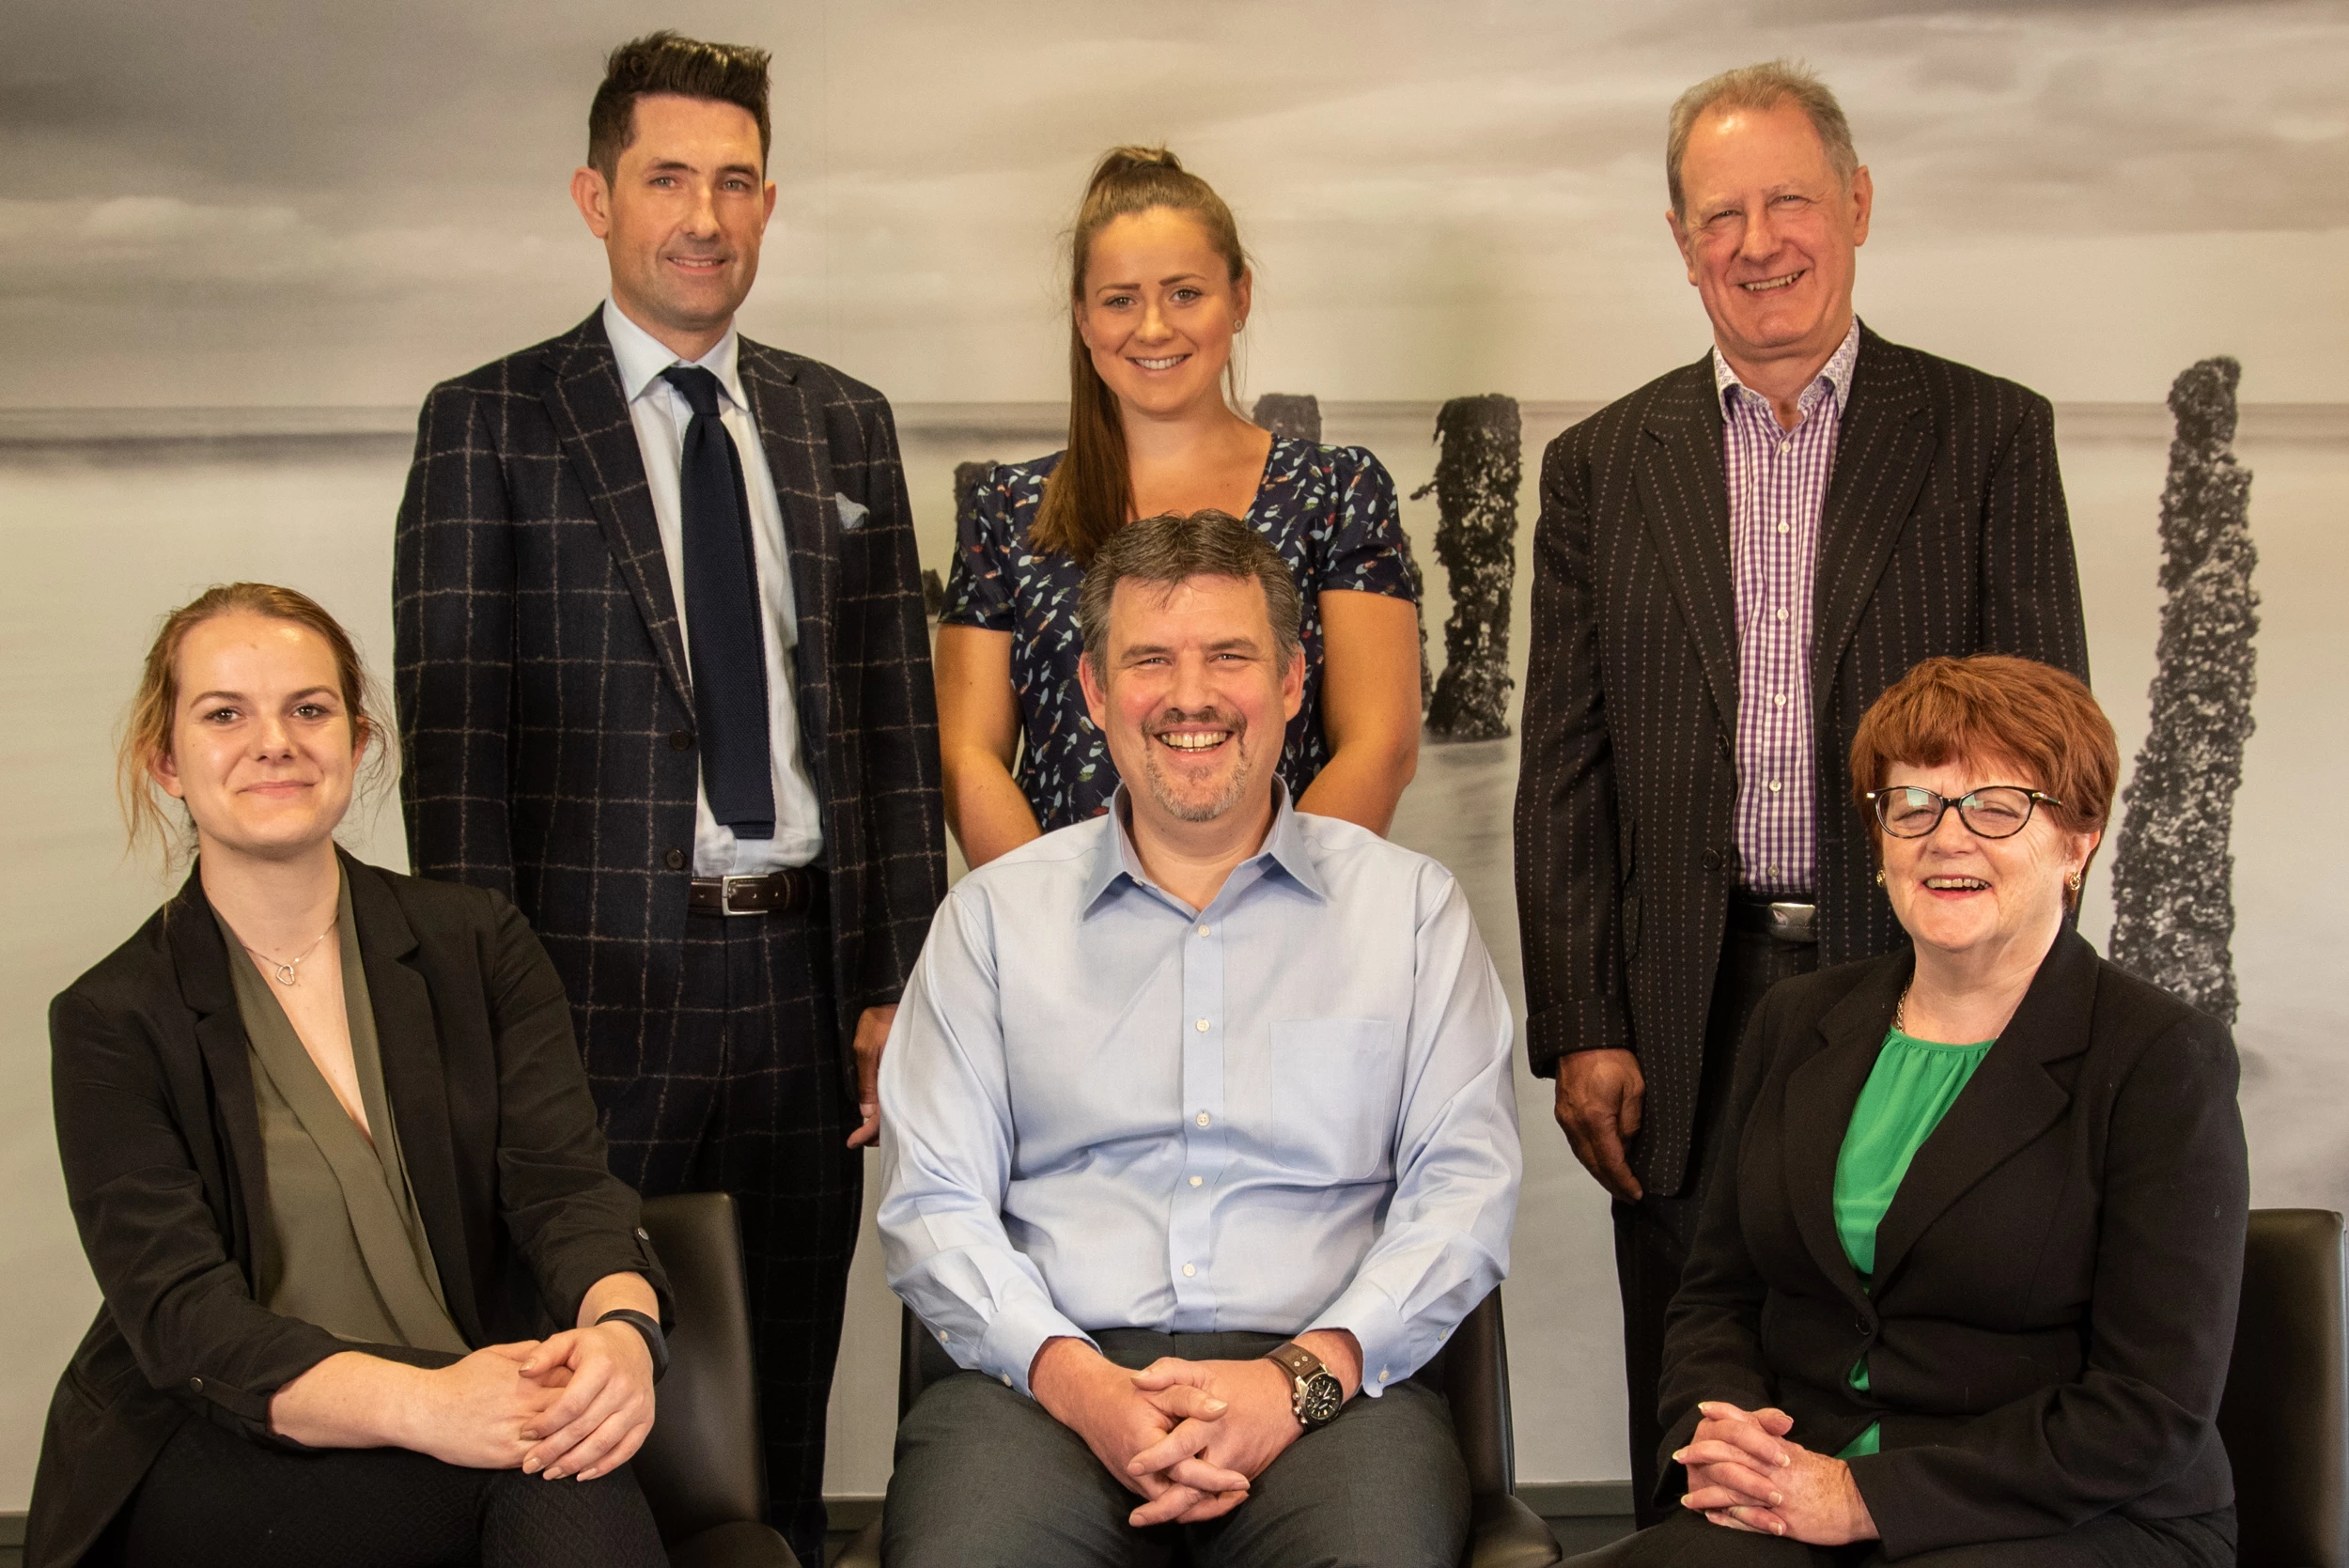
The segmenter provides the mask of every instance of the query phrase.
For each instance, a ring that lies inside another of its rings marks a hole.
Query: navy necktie
[[[661,372],[693,409],[680,457],[680,489],[688,651],[702,755],[702,779],[713,816],[741,839],[770,840],[775,833],[766,671],[757,580],[740,456],[720,415],[720,381],[710,370],[679,365]]]

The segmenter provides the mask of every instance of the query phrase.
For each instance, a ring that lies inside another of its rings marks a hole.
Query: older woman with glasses
[[[2215,1427],[2232,1337],[2248,1201],[2234,1048],[2224,1026],[2108,964],[2068,925],[2110,806],[2119,760],[2112,730],[2086,688],[2064,673],[2021,659],[1985,656],[1921,663],[1869,709],[1853,742],[1853,777],[1881,860],[1878,878],[1912,949],[1782,983],[1759,1008],[1740,1050],[1725,1147],[1670,1322],[1662,1386],[1664,1493],[1683,1513],[1584,1561],[1612,1564],[1852,1565],[2212,1568],[2236,1560],[2232,1470]]]

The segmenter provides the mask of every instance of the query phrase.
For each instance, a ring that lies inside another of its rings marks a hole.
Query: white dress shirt
[[[1045,1340],[1118,1327],[1176,1332],[1351,1330],[1362,1348],[1363,1392],[1375,1397],[1418,1370],[1505,1273],[1520,1172],[1509,1006],[1459,885],[1440,864],[1348,823],[1281,807],[1260,852],[1233,870],[1210,906],[1198,911],[1151,883],[1123,828],[1123,787],[1108,813],[1035,840],[969,874],[945,897],[906,990],[880,1068],[885,1187],[878,1217],[890,1282],[957,1361],[1020,1389]]]
[[[630,318],[608,298],[602,314],[638,440],[680,628],[690,648],[692,629],[685,598],[680,481],[682,443],[692,414],[685,396],[661,376],[663,369],[689,363],[713,373],[721,387],[722,420],[739,455],[748,502],[763,626],[776,831],[770,841],[740,840],[711,815],[706,785],[697,786],[693,871],[696,876],[749,875],[811,863],[822,852],[821,805],[802,755],[793,680],[797,621],[781,507],[759,435],[738,375],[739,336],[734,328],[700,361],[686,362]]]

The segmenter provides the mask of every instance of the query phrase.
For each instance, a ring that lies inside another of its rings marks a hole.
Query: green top
[[[1844,1253],[1865,1284],[1874,1270],[1877,1229],[1916,1154],[1954,1103],[1995,1042],[1953,1045],[1918,1039],[1894,1027],[1889,1032],[1874,1067],[1857,1101],[1837,1159],[1832,1209]],[[1837,1455],[1845,1459],[1878,1452],[1881,1423],[1873,1423]],[[1865,1356],[1857,1360],[1848,1377],[1852,1388],[1865,1392],[1870,1388]]]
[[[248,1040],[257,1110],[263,1141],[267,1215],[258,1217],[264,1242],[257,1259],[256,1296],[271,1311],[310,1322],[345,1340],[466,1353],[468,1347],[448,1315],[429,1242],[411,1188],[382,1074],[381,1053],[346,876],[336,914],[343,996],[356,1074],[372,1139],[352,1120],[308,1053],[269,980],[242,955],[241,941],[224,918],[218,924],[231,945],[233,986]]]

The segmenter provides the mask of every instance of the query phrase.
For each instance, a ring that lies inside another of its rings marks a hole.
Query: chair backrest
[[[2234,1471],[2242,1568],[2349,1568],[2349,1443],[2343,1436],[2349,1411],[2349,1318],[2344,1312],[2343,1218],[2330,1210],[2268,1209],[2250,1213],[2236,1341],[2217,1424]]]
[[[669,1279],[677,1325],[668,1337],[671,1362],[658,1391],[656,1423],[633,1466],[665,1542],[684,1540],[722,1524],[764,1519],[766,1486],[738,1213],[730,1195],[720,1191],[654,1198],[643,1203],[643,1224]]]
[[[1474,1498],[1509,1494],[1514,1491],[1514,1442],[1505,1341],[1499,1289],[1494,1290],[1462,1321],[1445,1346],[1441,1380]],[[957,1369],[952,1359],[909,1309],[902,1312],[899,1380],[900,1421],[925,1387]]]

